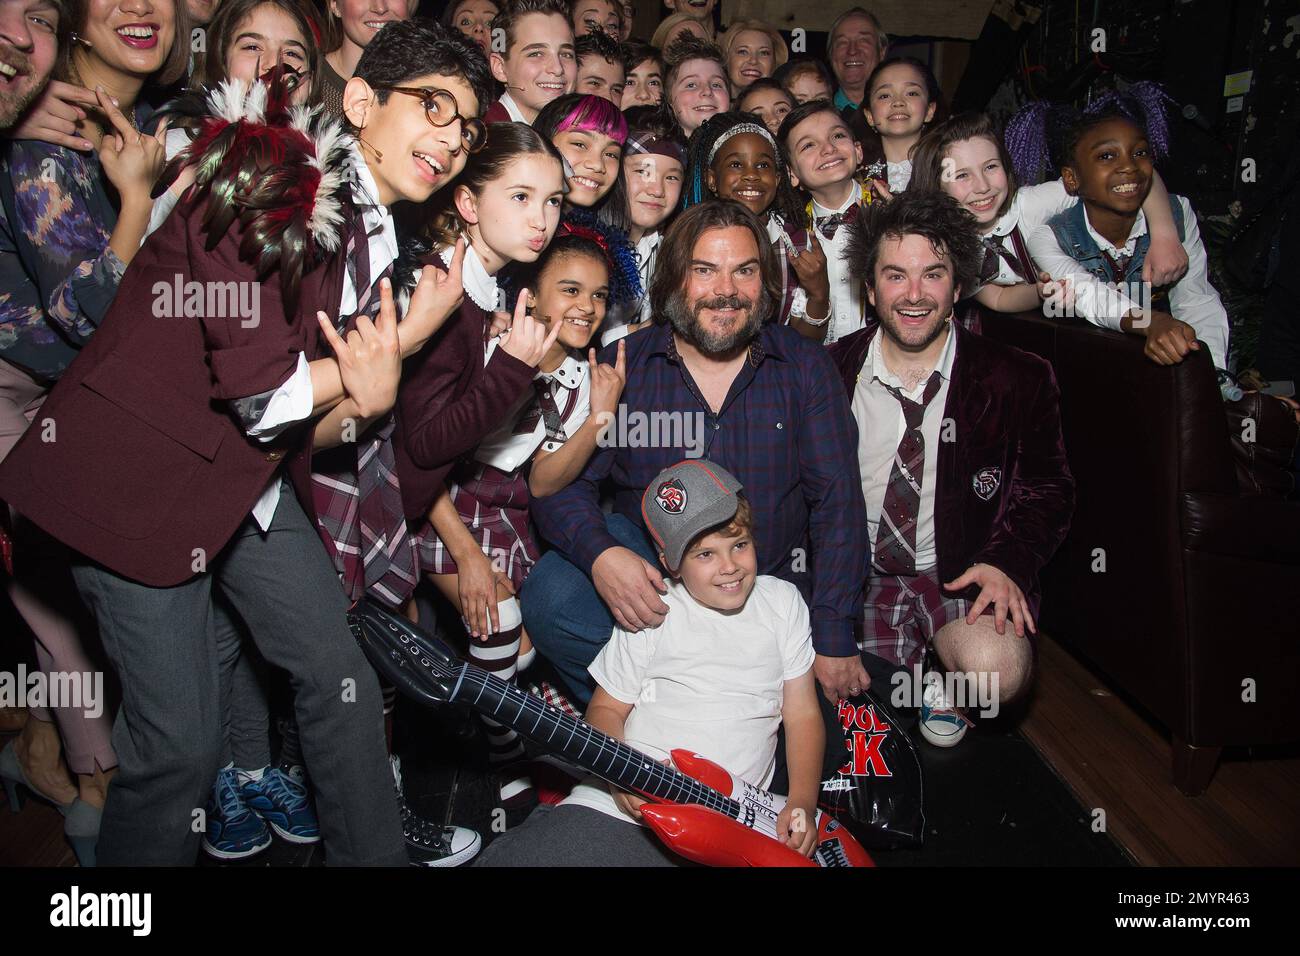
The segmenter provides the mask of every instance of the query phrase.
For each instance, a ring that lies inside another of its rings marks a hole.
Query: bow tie
[[[844,213],[835,213],[827,217],[818,221],[817,226],[818,230],[825,238],[829,240],[833,239],[838,228],[848,220]]]

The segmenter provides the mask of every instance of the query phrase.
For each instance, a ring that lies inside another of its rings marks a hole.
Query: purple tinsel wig
[[[1055,177],[1061,167],[1069,163],[1079,139],[1086,131],[1102,122],[1118,117],[1129,120],[1146,134],[1155,161],[1162,161],[1169,153],[1169,133],[1165,108],[1172,100],[1157,83],[1143,81],[1131,85],[1122,91],[1109,89],[1092,100],[1082,112],[1069,105],[1037,101],[1027,105],[1010,118],[1006,126],[1005,143],[1013,162],[1015,172],[1021,184],[1030,185]]]

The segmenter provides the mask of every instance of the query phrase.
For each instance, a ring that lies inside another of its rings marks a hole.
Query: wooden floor
[[[7,801],[0,793],[0,866],[76,867],[76,858],[63,833],[63,817],[54,807],[32,800],[27,800],[19,814],[10,813]],[[0,747],[11,738],[0,736]]]
[[[1043,638],[1035,692],[1019,729],[1087,809],[1102,808],[1110,836],[1141,866],[1297,865],[1300,855],[1300,754],[1261,759],[1259,754],[1230,756],[1220,767],[1205,795],[1186,798],[1170,782],[1171,749],[1167,738],[1058,645]],[[0,866],[75,866],[75,859],[62,834],[62,818],[55,809],[29,800],[18,815],[0,804]],[[276,865],[304,865],[277,859],[259,861]]]
[[[1170,781],[1171,747],[1168,737],[1140,716],[1057,643],[1043,639],[1034,696],[1019,729],[1073,791],[1086,808],[1103,808],[1110,835],[1142,866],[1296,865],[1300,858],[1300,757],[1295,749],[1283,756],[1240,753],[1226,756],[1205,793],[1192,799],[1181,794]]]

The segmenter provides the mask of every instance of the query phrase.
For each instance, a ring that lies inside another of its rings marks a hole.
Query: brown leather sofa
[[[1240,493],[1224,408],[1209,355],[1203,348],[1176,367],[1159,367],[1144,357],[1140,338],[1099,329],[1081,320],[984,313],[983,334],[1042,356],[1052,362],[1061,391],[1063,431],[1070,465],[1077,483],[1077,503],[1069,536],[1043,574],[1042,629],[1090,663],[1173,735],[1173,781],[1184,794],[1196,795],[1207,787],[1223,747],[1300,741],[1300,698],[1300,503]]]

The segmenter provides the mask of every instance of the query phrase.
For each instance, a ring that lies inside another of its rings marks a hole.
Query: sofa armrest
[[[1203,492],[1184,492],[1181,496],[1181,519],[1184,546],[1189,550],[1276,564],[1300,565],[1300,503],[1257,496],[1240,496]]]

